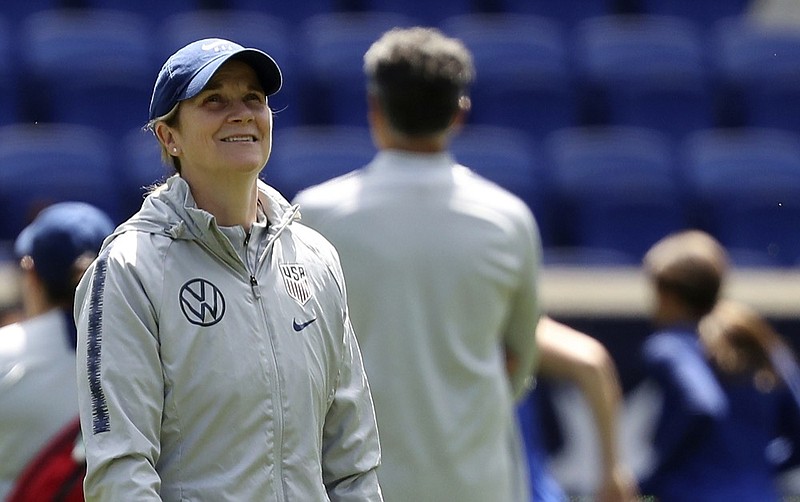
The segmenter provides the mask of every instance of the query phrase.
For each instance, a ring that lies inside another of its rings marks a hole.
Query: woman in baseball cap
[[[280,90],[282,83],[282,75],[276,62],[265,52],[252,48],[245,48],[233,42],[222,39],[202,39],[189,44],[172,55],[164,64],[157,78],[150,103],[148,128],[154,131],[162,148],[162,158],[169,165],[175,168],[177,172],[181,170],[179,145],[174,144],[174,139],[169,135],[162,137],[156,129],[159,123],[166,125],[173,130],[177,124],[178,105],[197,96],[209,83],[221,67],[230,61],[240,61],[239,67],[247,66],[259,83],[264,103],[260,103],[262,112],[270,112],[265,99]],[[261,146],[266,149],[265,165],[271,148],[271,119],[268,129],[264,131],[265,137],[260,139]]]
[[[80,493],[81,476],[77,476],[68,483],[61,485],[62,476],[56,471],[39,471],[39,486],[33,486],[23,474],[30,466],[53,459],[42,456],[44,447],[61,431],[73,425],[77,414],[76,389],[76,331],[72,311],[75,288],[82,274],[95,256],[103,241],[114,229],[114,223],[106,213],[89,204],[71,201],[57,203],[43,209],[15,240],[14,251],[20,261],[23,320],[0,328],[0,459],[0,500],[24,500],[10,496],[13,488],[20,493],[38,489],[37,494],[46,493],[49,487],[65,488],[62,494]],[[75,445],[76,436],[73,432],[71,450]],[[43,498],[27,498],[26,500],[52,500]]]
[[[267,99],[281,88],[281,71],[267,53],[222,39],[203,39],[184,46],[165,62],[154,85],[148,126],[161,146],[163,158],[177,172],[145,198],[141,210],[114,231],[78,288],[76,297],[80,412],[87,452],[86,498],[98,500],[382,500],[375,470],[381,458],[372,401],[356,339],[349,320],[342,270],[335,250],[322,236],[299,223],[299,209],[258,178],[272,151],[272,115]]]

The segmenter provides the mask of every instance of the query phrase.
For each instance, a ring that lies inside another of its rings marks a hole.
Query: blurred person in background
[[[475,74],[471,55],[461,41],[447,37],[434,28],[392,29],[374,42],[364,56],[370,129],[379,151],[369,165],[356,172],[301,191],[296,198],[304,222],[318,230],[337,246],[348,283],[353,324],[360,341],[374,398],[383,454],[378,474],[387,501],[517,502],[530,499],[528,474],[514,404],[528,392],[535,365],[535,329],[539,316],[537,281],[541,252],[540,236],[532,213],[522,200],[457,163],[447,148],[463,123],[470,106],[469,89]]]
[[[536,337],[540,355],[540,361],[537,377],[551,381],[565,382],[576,386],[591,410],[600,452],[600,483],[593,495],[596,502],[631,502],[639,500],[638,488],[632,470],[622,461],[619,445],[619,418],[622,401],[622,392],[615,364],[606,348],[597,339],[544,315],[537,326]],[[534,502],[565,502],[570,499],[550,472],[540,416],[538,391],[534,390],[533,394],[520,408],[522,426],[526,433],[529,462]]]
[[[468,87],[473,71],[469,54],[459,41],[446,38],[433,29],[392,30],[374,44],[365,57],[371,129],[380,151],[371,164],[358,173],[302,191],[296,198],[305,222],[318,229],[338,247],[350,288],[354,323],[362,344],[375,398],[385,461],[379,473],[387,500],[526,500],[512,497],[504,477],[514,476],[510,458],[516,457],[515,446],[492,446],[488,438],[478,438],[482,427],[492,431],[491,413],[498,413],[508,428],[510,397],[486,395],[481,389],[501,388],[505,370],[497,364],[497,352],[505,352],[506,368],[513,381],[523,382],[531,363],[520,363],[518,352],[532,349],[536,304],[535,282],[538,263],[538,235],[527,211],[513,196],[455,164],[446,147],[468,113]],[[598,492],[598,501],[635,501],[637,492],[633,476],[620,461],[617,449],[617,415],[621,393],[613,362],[599,341],[544,316],[538,323],[534,337],[541,342],[541,375],[578,384],[594,411],[601,445],[604,477]],[[566,500],[566,496],[549,473],[536,414],[524,401],[522,414],[535,441],[527,447],[534,502]],[[509,326],[503,327],[502,309],[509,309]],[[492,461],[486,451],[497,451],[502,464]],[[508,345],[509,337],[520,349],[507,351]]]
[[[781,474],[800,465],[800,371],[794,351],[791,346],[759,312],[750,306],[740,302],[726,300],[719,302],[712,312],[701,320],[698,329],[701,341],[716,373],[730,395],[737,400],[738,407],[762,410],[757,421],[765,429],[746,434],[739,441],[746,442],[752,441],[754,451],[760,451],[766,441],[769,445],[768,466],[756,465],[765,470],[772,468]],[[782,497],[800,495],[796,493],[782,493]]]
[[[79,430],[76,421],[78,413],[75,358],[76,344],[76,331],[72,315],[75,288],[85,269],[96,255],[105,237],[112,233],[114,226],[108,215],[93,206],[78,202],[63,202],[47,207],[19,235],[13,248],[20,261],[22,284],[21,289],[25,320],[0,328],[0,460],[0,499],[6,500],[25,469],[48,443],[60,433],[71,434],[72,444],[78,442]],[[76,490],[82,493],[80,476],[64,488],[66,494]],[[17,485],[16,490],[43,488]]]
[[[318,233],[298,222],[297,211],[276,191],[258,179],[271,153],[273,121],[268,98],[282,87],[281,71],[269,54],[222,39],[202,39],[184,46],[167,59],[156,79],[149,111],[149,125],[166,161],[177,173],[146,196],[141,209],[108,238],[77,290],[75,311],[78,331],[78,400],[87,458],[86,499],[111,501],[202,500],[381,501],[382,497],[375,470],[380,462],[380,449],[373,405],[357,342],[350,323],[344,279],[335,249]]]
[[[646,375],[655,382],[662,398],[662,407],[652,442],[655,453],[655,466],[640,484],[644,496],[655,496],[660,502],[707,501],[745,502],[779,500],[775,478],[776,467],[767,459],[767,447],[779,434],[786,412],[792,413],[789,423],[797,424],[797,405],[776,395],[778,375],[770,362],[767,340],[776,340],[761,327],[742,324],[742,313],[726,305],[717,306],[728,269],[727,253],[714,238],[703,232],[692,230],[669,235],[655,244],[644,257],[644,270],[655,292],[652,319],[658,330],[645,340],[642,354]]]

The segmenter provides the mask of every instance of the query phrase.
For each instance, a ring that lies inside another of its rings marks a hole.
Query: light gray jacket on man
[[[541,246],[536,220],[522,200],[461,165],[447,152],[424,154],[384,149],[364,168],[300,192],[296,197],[306,222],[332,242],[338,250],[348,284],[351,313],[372,388],[381,439],[383,462],[377,473],[387,502],[512,502],[529,501],[528,471],[516,422],[515,401],[525,395],[536,365],[535,329],[539,318],[538,281]],[[506,365],[506,355],[517,364]]]
[[[87,500],[275,501],[365,501],[382,500],[376,476],[380,453],[373,406],[356,339],[350,323],[342,274],[335,249],[317,233],[297,222],[297,210],[274,190],[259,182],[261,222],[247,239],[242,227],[220,230],[211,214],[196,208],[185,180],[174,176],[146,199],[142,209],[105,241],[101,254],[80,283],[77,294],[79,404],[87,451],[88,471],[85,484]]]

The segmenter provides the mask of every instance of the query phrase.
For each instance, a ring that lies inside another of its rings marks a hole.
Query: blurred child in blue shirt
[[[709,235],[698,231],[686,231],[665,237],[651,248],[644,258],[644,269],[653,286],[654,300],[652,317],[657,330],[644,343],[642,357],[648,375],[658,387],[664,401],[652,444],[656,454],[656,466],[640,485],[643,495],[653,495],[660,501],[714,501],[743,502],[779,500],[775,477],[776,464],[767,454],[769,444],[783,432],[799,425],[798,408],[789,391],[793,371],[777,368],[773,361],[788,354],[777,334],[753,312],[745,315],[745,309],[718,302],[727,271],[727,255],[721,245]]]

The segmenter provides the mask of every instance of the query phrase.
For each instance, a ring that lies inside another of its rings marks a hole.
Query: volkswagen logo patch
[[[204,279],[197,278],[187,282],[181,287],[180,294],[180,303],[183,314],[190,323],[201,326],[211,326],[219,322],[224,315],[226,306],[224,297],[219,289],[212,283]]]

